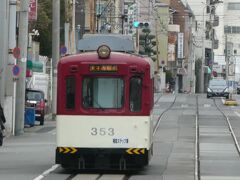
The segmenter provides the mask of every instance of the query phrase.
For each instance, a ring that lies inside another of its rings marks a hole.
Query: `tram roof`
[[[91,51],[96,51],[100,45],[104,44],[110,47],[111,49],[111,51],[120,52],[134,52],[134,41],[133,41],[131,36],[130,35],[114,34],[85,34],[82,40],[81,38],[78,42],[78,51],[82,52]]]
[[[78,64],[85,63],[83,64],[90,63],[88,64],[95,63],[100,63],[119,64],[137,64],[143,66],[147,65],[148,63],[150,66],[151,76],[153,76],[154,72],[154,64],[151,58],[138,55],[134,54],[123,53],[119,52],[111,52],[111,54],[109,58],[105,59],[100,59],[96,51],[92,52],[89,52],[81,53],[73,55],[66,56],[61,58],[61,59],[59,62],[59,64]]]
[[[103,62],[102,63],[108,62],[109,64],[110,62],[115,63],[120,63],[118,64],[125,63],[135,63],[140,64],[149,63],[149,59],[146,57],[140,55],[128,53],[116,52],[111,52],[110,57],[106,59],[102,59],[98,57],[97,51],[93,51],[89,52],[86,52],[80,53],[73,55],[65,56],[61,58],[60,62],[63,63],[79,62],[78,63],[84,62],[88,62],[90,63],[98,61],[99,63]]]

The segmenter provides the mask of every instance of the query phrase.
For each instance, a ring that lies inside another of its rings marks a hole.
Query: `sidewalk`
[[[24,133],[31,133],[41,131],[41,129],[52,127],[54,126],[54,127],[56,126],[56,122],[52,120],[52,115],[51,113],[46,115],[45,114],[45,118],[44,125],[43,126],[39,125],[39,121],[35,121],[35,125],[34,126],[24,125]],[[8,138],[13,136],[12,132],[7,131],[6,133],[5,131],[5,136],[4,140],[5,142]]]
[[[31,127],[27,126],[24,127],[24,133],[38,132],[39,131],[44,128],[49,127],[56,126],[56,124],[55,126],[56,122],[52,120],[52,115],[51,113],[46,115],[45,114],[45,118],[44,125],[39,125],[39,121],[35,121],[35,125]]]

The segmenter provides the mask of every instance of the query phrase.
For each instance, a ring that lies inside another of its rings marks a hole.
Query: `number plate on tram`
[[[114,144],[128,144],[129,141],[128,138],[114,138],[113,141]]]
[[[92,129],[91,127],[91,132],[89,133],[93,136],[114,136],[115,134],[114,128],[97,128],[93,127]]]

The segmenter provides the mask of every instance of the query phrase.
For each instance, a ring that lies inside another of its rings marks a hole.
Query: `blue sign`
[[[12,72],[14,76],[19,76],[20,72],[20,67],[18,65],[14,65],[12,69]]]
[[[64,46],[62,46],[60,50],[60,52],[62,55],[66,54],[67,50],[68,49]]]

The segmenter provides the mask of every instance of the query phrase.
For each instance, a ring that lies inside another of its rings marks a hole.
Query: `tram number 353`
[[[104,136],[114,136],[115,134],[114,128],[97,128],[93,127],[92,129],[91,127],[91,135],[94,136],[99,136],[97,135]]]

